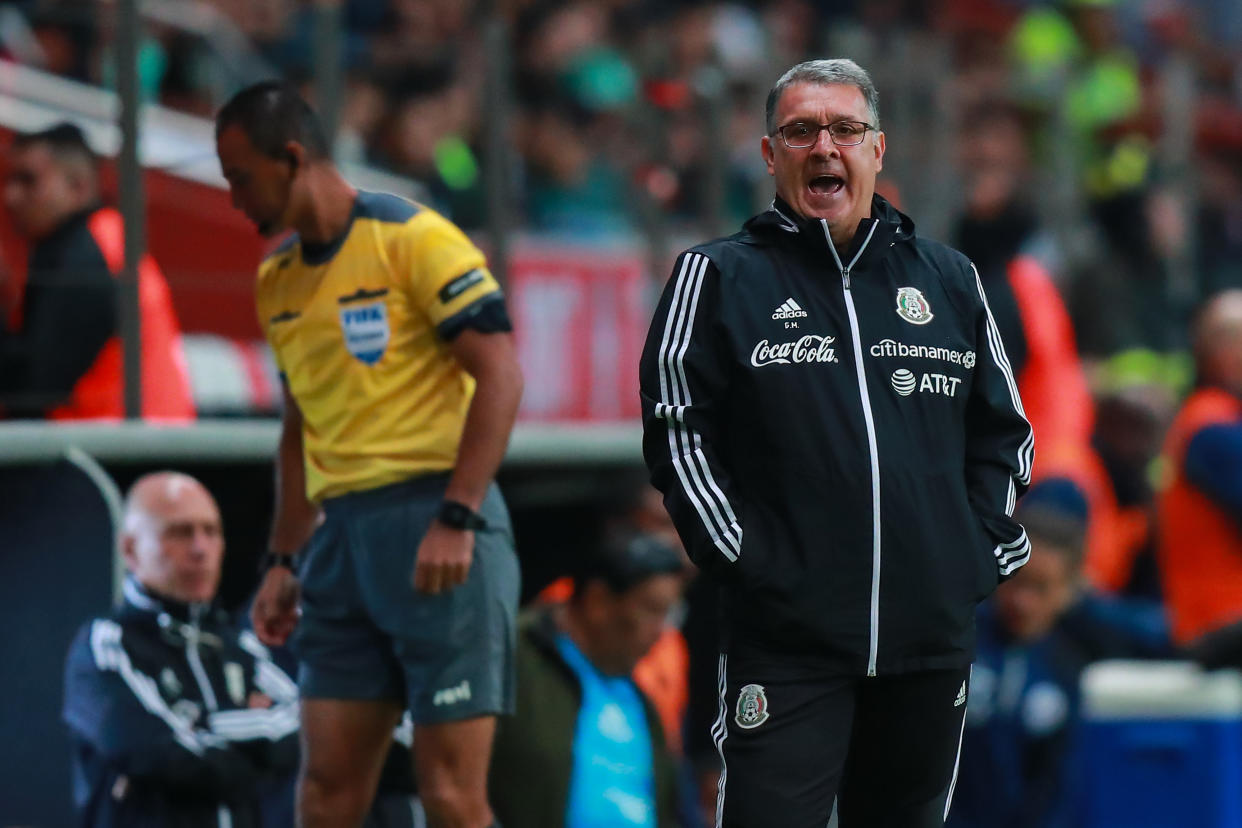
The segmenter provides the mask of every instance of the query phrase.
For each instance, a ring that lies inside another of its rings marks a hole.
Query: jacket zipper
[[[187,660],[198,685],[205,705],[211,713],[218,711],[218,702],[203,665],[199,651],[200,627],[199,620],[200,610],[196,607],[191,607],[191,620],[186,637],[186,650]]]
[[[218,701],[202,663],[199,649],[201,608],[197,606],[190,606],[191,622],[188,627],[191,632],[186,636],[186,650],[187,660],[200,690],[205,705],[210,712],[218,712]],[[231,810],[223,803],[217,807],[217,828],[232,828],[233,824]]]
[[[867,247],[879,223],[873,222],[864,241],[848,265],[843,265],[832,241],[827,221],[820,219],[829,250],[841,274],[844,298],[849,318],[858,384],[867,433],[871,470],[873,521],[872,576],[871,590],[869,652],[867,676],[875,677],[878,648],[880,571],[881,565],[880,498],[878,454],[876,433],[865,372],[858,319],[851,291],[850,272]]]

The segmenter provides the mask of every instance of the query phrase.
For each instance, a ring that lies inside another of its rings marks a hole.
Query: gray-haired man
[[[915,236],[913,222],[874,192],[885,150],[874,87],[866,72],[848,59],[801,63],[782,76],[769,95],[762,153],[777,190],[772,206],[733,236],[692,248],[681,255],[656,312],[640,367],[646,460],[691,558],[723,587],[718,717],[713,733],[722,758],[717,826],[824,828],[838,798],[841,826],[920,828],[943,825],[951,799],[973,652],[975,605],[1029,558],[1029,541],[1011,516],[1014,502],[1029,482],[1033,442],[1008,362],[974,267],[959,252]]]

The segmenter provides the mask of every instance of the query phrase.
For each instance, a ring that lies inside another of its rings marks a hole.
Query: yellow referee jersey
[[[499,286],[486,267],[484,256],[457,227],[432,210],[386,194],[359,192],[344,236],[329,245],[310,245],[294,237],[261,263],[256,290],[259,321],[274,352],[277,364],[303,414],[307,493],[313,502],[453,467],[475,382],[453,359],[446,342],[472,316],[502,299]]]

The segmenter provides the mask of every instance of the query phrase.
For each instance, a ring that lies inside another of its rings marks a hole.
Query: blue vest
[[[575,730],[573,769],[565,824],[566,828],[655,828],[657,822],[652,748],[645,707],[636,687],[628,677],[603,676],[566,635],[560,634],[556,642],[559,653],[578,678],[582,691],[582,701]]]

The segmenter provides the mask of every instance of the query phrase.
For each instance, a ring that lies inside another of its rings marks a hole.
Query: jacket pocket
[[[928,653],[939,654],[958,649],[969,639],[976,605],[996,587],[997,576],[986,537],[969,503],[964,479],[951,472],[923,472],[907,469],[893,471],[884,493],[889,500],[884,510],[881,604],[881,647],[885,646],[886,633],[890,654],[896,651],[909,658]]]

